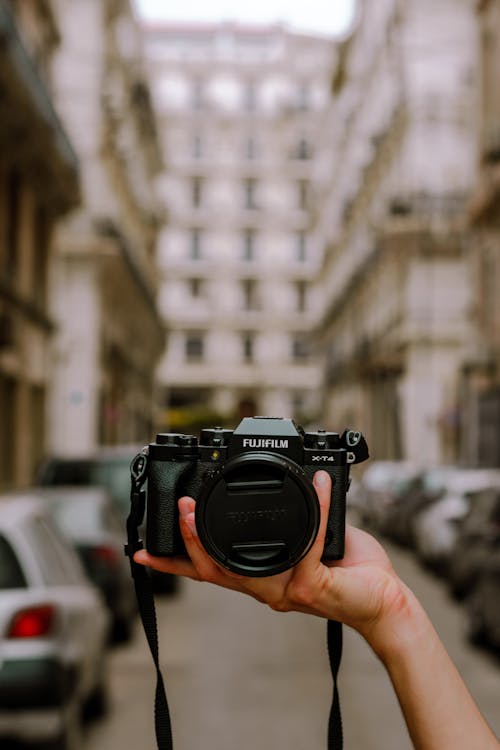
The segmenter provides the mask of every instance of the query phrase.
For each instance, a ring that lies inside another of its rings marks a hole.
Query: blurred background
[[[0,0],[0,503],[0,747],[29,743],[64,750],[125,747],[153,742],[149,689],[153,681],[120,548],[129,490],[128,464],[138,448],[165,430],[197,434],[201,427],[235,426],[242,417],[260,414],[291,417],[308,429],[362,429],[373,457],[354,478],[349,500],[351,517],[384,539],[409,583],[423,599],[484,712],[500,731],[493,696],[500,683],[500,434],[500,0],[341,0],[250,4],[115,0]],[[214,748],[277,747],[322,746],[329,687],[316,637],[318,623],[259,612],[221,592],[202,592],[168,579],[158,583],[165,639],[179,639],[166,659],[177,680],[172,699],[180,720],[180,747],[193,748],[197,734],[214,729]],[[396,703],[371,654],[356,640],[346,666],[346,710],[354,748],[410,748]],[[210,698],[234,719],[218,723],[207,705],[193,725],[188,708],[226,664]],[[108,721],[82,731],[80,715],[103,714],[112,706]],[[231,703],[241,679],[248,679],[247,704]],[[207,643],[190,631],[194,623],[211,623]],[[219,643],[231,657],[214,661],[210,643]],[[220,635],[221,610],[235,617]],[[281,709],[285,730],[276,736],[275,718]],[[291,708],[305,699],[303,723]],[[91,628],[94,655],[87,654]]]

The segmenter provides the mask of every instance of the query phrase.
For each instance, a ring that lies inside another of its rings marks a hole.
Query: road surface
[[[278,614],[250,599],[209,585],[185,581],[178,597],[157,599],[162,664],[172,718],[175,750],[280,750],[325,750],[331,683],[326,650],[326,623],[319,619],[294,613]],[[382,666],[356,632],[344,629],[344,654],[341,668],[340,689],[346,750],[411,750],[411,746],[394,692]],[[112,650],[110,660],[112,711],[106,720],[87,728],[85,750],[147,750],[156,748],[153,725],[154,668],[140,625],[131,644]],[[389,552],[399,574],[419,596],[480,707],[500,736],[500,667],[498,661],[468,646],[463,638],[464,622],[462,607],[450,601],[443,584],[422,570],[411,555],[391,547]]]

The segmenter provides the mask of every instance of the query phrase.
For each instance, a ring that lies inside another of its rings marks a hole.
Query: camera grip
[[[146,528],[146,547],[150,554],[157,556],[169,556],[186,555],[186,551],[179,525],[178,499],[186,494],[197,499],[202,486],[205,466],[204,462],[190,460],[186,461],[170,461],[150,460],[148,470]]]
[[[348,467],[344,465],[330,467],[322,466],[321,469],[327,472],[330,476],[332,480],[332,488],[330,505],[327,526],[324,550],[322,560],[338,560],[344,557],[345,535],[346,497],[348,486]],[[307,465],[304,468],[305,474],[312,480],[314,475],[319,467],[315,466]]]

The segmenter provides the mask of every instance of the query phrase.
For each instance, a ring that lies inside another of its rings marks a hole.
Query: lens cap
[[[315,490],[299,465],[285,457],[270,453],[251,452],[239,455],[225,464],[205,485],[196,506],[196,524],[200,540],[210,556],[227,569],[245,576],[261,577],[274,575],[292,567],[308,552],[317,535],[320,515],[319,504]]]

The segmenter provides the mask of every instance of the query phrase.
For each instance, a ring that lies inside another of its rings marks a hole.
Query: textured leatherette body
[[[327,472],[332,477],[332,492],[323,558],[325,560],[338,560],[343,558],[344,554],[345,527],[346,505],[346,494],[348,486],[348,467],[344,465],[330,467],[322,466],[321,469]],[[303,468],[307,477],[312,481],[314,475],[318,469],[318,466],[306,465]]]
[[[211,467],[209,463],[197,461],[164,461],[150,460],[148,472],[147,519],[146,528],[146,547],[151,554],[158,556],[165,556],[186,555],[186,549],[179,529],[178,498],[188,494],[196,500],[199,496],[202,485],[207,472]]]

